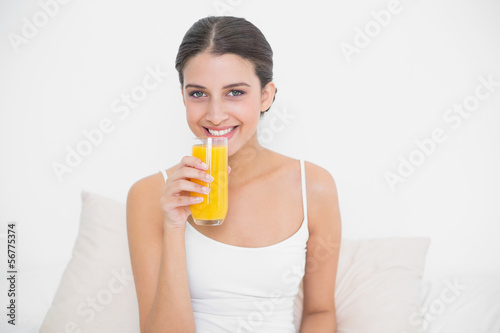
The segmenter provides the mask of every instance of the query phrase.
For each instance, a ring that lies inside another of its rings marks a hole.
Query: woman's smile
[[[214,137],[225,137],[229,140],[234,134],[239,126],[226,126],[224,127],[203,127],[207,135],[207,136]]]

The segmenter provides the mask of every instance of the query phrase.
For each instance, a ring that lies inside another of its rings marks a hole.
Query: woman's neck
[[[228,158],[228,163],[231,168],[230,178],[233,184],[238,184],[245,183],[252,178],[262,172],[263,162],[267,154],[268,150],[259,144],[255,134],[250,140],[235,153]]]

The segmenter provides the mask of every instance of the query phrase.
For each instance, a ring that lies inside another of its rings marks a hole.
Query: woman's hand
[[[203,182],[208,183],[212,182],[213,178],[207,173],[208,167],[198,158],[190,156],[183,157],[176,170],[172,175],[167,178],[162,196],[160,201],[164,217],[164,228],[185,228],[186,221],[190,214],[190,205],[202,202],[204,198],[196,196],[191,196],[189,192],[196,192],[201,194],[205,194],[209,193],[210,189],[194,182],[190,179],[197,179]]]

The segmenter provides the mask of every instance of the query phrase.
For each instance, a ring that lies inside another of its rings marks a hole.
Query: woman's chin
[[[233,142],[229,141],[228,146],[228,157],[230,158],[239,152],[242,148],[242,147],[235,142]]]
[[[230,145],[228,148],[228,156],[229,158],[233,156],[233,155],[237,153],[238,149],[233,149]]]

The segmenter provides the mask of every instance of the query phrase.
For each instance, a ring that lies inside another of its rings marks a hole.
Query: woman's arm
[[[306,186],[308,206],[308,219],[310,235],[307,245],[306,267],[303,284],[304,294],[303,312],[300,333],[334,333],[336,329],[335,298],[335,285],[341,236],[341,223],[337,192],[335,181],[328,171],[311,163],[306,163]]]
[[[127,202],[127,223],[130,254],[139,308],[140,326],[141,333],[150,332],[195,332],[195,327],[188,286],[184,238],[184,229],[164,228],[164,220],[159,199],[162,194],[163,189],[159,187],[158,174],[141,180],[132,186],[129,192]]]

